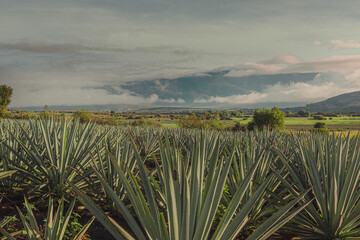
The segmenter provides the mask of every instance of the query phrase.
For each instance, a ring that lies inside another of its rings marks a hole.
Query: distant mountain
[[[355,91],[357,92],[353,92],[339,95],[320,102],[309,104],[305,106],[305,109],[312,112],[318,112],[316,111],[325,112],[331,112],[335,111],[340,112],[349,112],[353,111],[356,112],[360,112],[360,91]]]
[[[226,70],[222,71],[207,72],[192,76],[188,76],[171,79],[158,79],[143,81],[129,82],[123,83],[117,86],[107,85],[98,88],[106,90],[110,94],[123,94],[117,89],[124,89],[131,92],[133,95],[147,98],[154,94],[160,98],[156,105],[197,107],[214,106],[214,104],[194,103],[196,99],[208,99],[211,97],[225,97],[235,95],[240,95],[249,94],[253,92],[257,92],[261,93],[270,86],[278,84],[283,84],[283,85],[300,82],[307,82],[313,80],[317,73],[299,73],[283,74],[261,75],[253,75],[237,77],[227,76],[230,71]],[[220,105],[216,107],[222,107]]]
[[[356,92],[352,92],[343,94],[333,97],[330,98],[320,102],[308,104],[306,106],[281,108],[282,111],[286,111],[297,112],[301,110],[306,110],[312,112],[360,112],[360,91],[354,91]]]

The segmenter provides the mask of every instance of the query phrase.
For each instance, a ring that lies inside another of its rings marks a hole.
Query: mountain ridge
[[[337,111],[360,111],[360,91],[353,91],[355,92],[351,92],[343,94],[342,94],[326,99],[326,100],[315,103],[308,104],[305,106],[306,110],[315,112],[316,111],[326,112]]]

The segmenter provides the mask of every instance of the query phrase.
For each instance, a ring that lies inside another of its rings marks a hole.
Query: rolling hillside
[[[309,104],[305,106],[306,110],[314,112],[319,111],[324,112],[341,111],[339,112],[344,111],[348,112],[350,111],[359,112],[360,110],[360,91],[355,91],[357,92],[353,92],[339,95],[320,102]]]

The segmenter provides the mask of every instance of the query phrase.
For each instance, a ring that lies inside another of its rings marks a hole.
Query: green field
[[[285,117],[285,125],[287,129],[311,128],[315,123],[320,122],[325,122],[328,127],[335,130],[340,129],[360,129],[360,117],[352,117],[347,116],[343,117],[330,117],[332,118],[327,117],[326,120],[315,120],[311,117]],[[236,122],[240,122],[242,124],[248,124],[252,118],[232,118],[232,120],[223,120],[222,122],[226,123],[226,125],[232,125]],[[175,128],[177,127],[176,121],[171,121],[163,119],[160,119],[160,121],[164,127]]]
[[[313,125],[317,122],[324,122],[328,125],[340,125],[359,126],[360,128],[360,117],[332,117],[332,119],[328,118],[325,120],[315,120],[312,118],[305,118],[297,117],[293,118],[289,117],[291,118],[285,118],[285,124],[288,125]]]

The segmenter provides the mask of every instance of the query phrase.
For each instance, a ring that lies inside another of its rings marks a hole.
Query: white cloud
[[[180,104],[184,104],[186,101],[184,99],[180,98],[178,98],[177,102]]]
[[[360,90],[360,88],[356,89],[351,88],[347,87],[342,87],[335,83],[329,82],[318,84],[313,82],[307,83],[300,82],[298,83],[294,83],[290,85],[276,85],[272,86],[266,90],[268,96],[266,100],[273,102],[302,102],[307,103],[319,101],[325,99],[344,93],[351,92],[356,90]]]
[[[250,93],[252,94],[242,95],[233,95],[225,97],[213,96],[207,99],[203,98],[201,98],[194,100],[194,103],[211,103],[230,104],[250,104],[259,102],[267,96],[267,94],[259,93]]]
[[[294,57],[285,55],[257,63],[247,63],[233,67],[234,71],[228,75],[238,76],[256,74],[271,74],[296,73],[319,72],[313,81],[292,83],[287,85],[275,84],[277,85],[269,86],[263,91],[267,96],[254,102],[301,102],[308,103],[323,100],[344,93],[360,90],[360,55],[329,56],[324,58],[301,61]],[[225,99],[220,98],[214,99],[211,100],[219,102]],[[211,99],[200,99],[204,102],[207,102]]]
[[[156,103],[157,102],[166,103],[177,103],[181,104],[185,103],[185,100],[181,98],[179,98],[176,100],[173,98],[169,98],[171,99],[157,99]]]
[[[279,56],[269,61],[275,64],[296,64],[300,62],[300,61],[297,57],[290,55],[283,55]]]
[[[280,66],[276,64],[265,64],[248,62],[243,64],[242,63],[242,67],[249,71],[250,70],[254,71],[261,73],[270,74],[274,74],[279,72],[285,68],[284,66]]]
[[[333,45],[333,49],[337,50],[337,49],[354,48],[360,48],[360,40],[350,40],[346,41],[338,40],[332,40],[329,42]]]
[[[336,55],[318,59],[313,59],[305,61],[301,61],[294,57],[293,59],[289,56],[280,56],[269,60],[263,61],[260,63],[249,62],[231,67],[232,71],[228,76],[237,76],[257,74],[270,74],[293,73],[319,72],[324,73],[335,73],[340,74],[341,80],[354,85],[355,86],[360,86],[360,55]],[[281,64],[285,62],[288,64]]]

